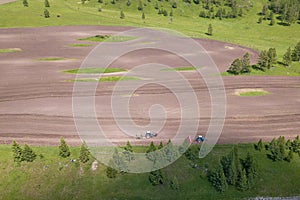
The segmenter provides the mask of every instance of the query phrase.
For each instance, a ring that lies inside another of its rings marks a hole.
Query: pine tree
[[[116,178],[118,171],[115,169],[109,166],[106,168],[106,176],[109,178]]]
[[[262,22],[263,18],[261,17],[259,17],[258,22],[260,25]]]
[[[165,183],[165,178],[163,173],[160,169],[158,170],[157,170],[150,172],[149,176],[149,180],[152,185],[157,186],[155,185],[160,185]]]
[[[129,161],[133,160],[134,158],[132,151],[133,153],[133,149],[129,141],[128,141],[125,147],[124,148],[125,151],[123,153],[125,157],[126,160]]]
[[[28,162],[33,162],[36,158],[37,155],[36,155],[30,147],[29,147],[26,143],[22,152],[22,159],[20,160]]]
[[[175,175],[171,181],[170,180],[170,185],[171,189],[175,190],[179,190],[179,184],[178,180],[176,176]]]
[[[243,167],[246,173],[247,180],[248,186],[248,188],[251,188],[254,184],[254,179],[257,175],[257,166],[253,156],[248,152],[246,157],[244,161],[243,159]]]
[[[113,155],[113,163],[112,163],[115,169],[120,172],[124,172],[127,171],[127,166],[126,162],[123,158],[121,153],[119,153],[117,148],[115,148]]]
[[[242,170],[240,170],[238,175],[237,182],[236,186],[238,190],[243,191],[244,191],[248,189],[248,185],[246,173],[244,169]]]
[[[210,172],[209,176],[209,180],[215,188],[217,191],[222,192],[226,191],[227,187],[228,187],[225,175],[224,176],[224,172],[221,163],[216,170],[212,172]]]
[[[207,35],[208,34],[210,36],[214,35],[213,34],[213,29],[212,24],[209,24],[208,29]]]
[[[79,158],[80,162],[85,163],[89,161],[90,159],[90,153],[87,146],[85,142],[83,142],[80,148],[80,154]]]
[[[22,161],[22,149],[19,144],[15,141],[13,141],[12,148],[14,160],[14,162],[19,163]]]
[[[59,151],[59,156],[64,158],[69,157],[71,153],[70,152],[69,147],[64,139],[65,138],[61,138],[60,140]]]
[[[138,10],[141,11],[143,10],[143,5],[141,0],[138,0]]]
[[[44,16],[45,18],[49,18],[50,16],[50,14],[48,10],[46,9],[44,9]]]
[[[264,51],[261,51],[259,55],[258,66],[257,66],[260,70],[265,71],[265,70],[269,65],[268,60],[269,60],[268,58],[267,51],[263,50]]]
[[[120,18],[123,19],[125,18],[125,15],[122,9],[120,12]]]
[[[242,64],[242,67],[240,73],[249,73],[251,72],[250,65],[250,55],[247,51],[246,55],[245,53],[241,60]]]
[[[262,151],[263,147],[262,139],[260,139],[256,146],[256,150],[261,151]]]
[[[156,158],[154,153],[151,153],[157,150],[156,149],[156,148],[153,142],[154,141],[152,141],[149,146],[149,147],[146,152],[146,157],[150,160],[154,162],[155,162]]]
[[[239,59],[235,59],[227,71],[232,74],[237,75],[241,73],[242,68],[243,64],[241,60]]]
[[[285,159],[287,162],[291,162],[293,159],[293,151],[291,150],[289,150],[289,152]]]
[[[271,12],[270,17],[270,24],[271,26],[275,25],[276,22],[275,19],[273,12]]]
[[[292,147],[293,152],[298,153],[299,157],[300,155],[300,139],[298,135],[292,142],[291,145],[291,149]]]
[[[286,66],[290,66],[291,62],[292,62],[291,49],[290,47],[289,47],[283,57],[283,64]]]
[[[27,0],[23,0],[23,5],[24,7],[28,7],[29,5]]]
[[[276,49],[274,48],[269,48],[268,53],[267,51],[268,60],[268,64],[267,68],[269,69],[275,64],[277,57]]]
[[[131,5],[131,1],[129,0],[127,0],[127,1],[126,5],[129,6]]]
[[[142,20],[145,20],[145,13],[143,11],[142,16]]]
[[[44,1],[45,7],[50,7],[50,4],[48,0],[46,0]]]
[[[296,61],[300,62],[300,42],[298,42],[295,47],[292,53],[292,61]]]
[[[157,148],[158,149],[162,149],[164,146],[162,142],[163,141],[161,141]]]
[[[177,148],[173,145],[171,141],[169,141],[167,145],[164,150],[164,151],[166,158],[169,162],[172,162],[176,160],[177,157],[178,159],[178,152]]]

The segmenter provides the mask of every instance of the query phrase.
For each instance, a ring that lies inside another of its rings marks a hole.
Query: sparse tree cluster
[[[250,54],[247,52],[240,60],[239,58],[234,60],[231,65],[227,71],[228,72],[232,74],[237,75],[246,73],[250,73],[251,71],[250,58]]]
[[[252,155],[249,152],[245,158],[246,159],[240,159],[237,146],[235,146],[231,152],[227,155],[222,157],[218,166],[214,171],[210,171],[208,176],[209,180],[216,189],[218,192],[223,192],[227,189],[228,185],[236,186],[234,187],[240,191],[244,191],[249,189],[253,186],[255,177],[257,176],[257,170],[256,163]]]
[[[256,67],[261,70],[264,71],[273,67],[277,60],[277,56],[276,49],[274,48],[269,48],[269,50],[268,51],[264,50],[260,52],[259,57],[259,59]]]
[[[31,149],[31,147],[26,144],[25,144],[23,149],[16,141],[13,141],[12,148],[14,160],[14,162],[19,163],[21,163],[23,161],[29,162],[33,162],[36,158],[37,156],[35,152]]]
[[[274,161],[282,161],[284,160],[290,162],[292,161],[295,153],[299,155],[300,157],[300,140],[298,135],[293,141],[289,140],[286,141],[284,137],[282,136],[278,137],[280,138],[273,138],[273,139],[267,146],[266,144],[266,149],[268,152],[267,157]]]

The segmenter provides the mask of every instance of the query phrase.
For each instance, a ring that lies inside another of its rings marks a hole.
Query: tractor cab
[[[146,131],[145,136],[146,139],[152,138],[157,136],[157,133],[150,131]]]

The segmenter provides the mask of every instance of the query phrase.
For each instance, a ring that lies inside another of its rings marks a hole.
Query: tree
[[[259,17],[258,22],[260,25],[262,22],[263,18],[261,17]]]
[[[14,160],[14,162],[19,163],[22,161],[22,149],[19,144],[15,141],[13,141],[12,148]]]
[[[106,168],[106,176],[109,178],[116,178],[116,176],[118,172],[117,170],[109,166]]]
[[[164,150],[165,155],[167,160],[170,162],[171,162],[175,161],[178,156],[178,152],[177,148],[173,145],[171,141],[170,140]]]
[[[162,149],[164,146],[162,142],[163,141],[161,141],[157,148],[158,149]]]
[[[154,141],[152,141],[149,146],[146,152],[146,157],[150,160],[154,162],[155,162],[156,158],[154,154],[155,153],[151,153],[157,150],[156,149],[156,148],[153,142]]]
[[[266,15],[266,14],[268,10],[268,5],[266,4],[265,3],[262,9],[261,14],[262,15]]]
[[[60,139],[59,152],[59,156],[64,158],[69,157],[71,153],[69,149],[69,147],[63,137]]]
[[[231,185],[235,185],[237,177],[236,170],[233,157],[233,153],[231,152],[229,155],[225,156],[222,157],[220,162],[223,168],[224,174],[226,178],[228,184]]]
[[[300,42],[298,42],[295,47],[292,53],[292,61],[300,61]]]
[[[129,161],[133,160],[134,158],[132,151],[133,153],[133,149],[129,141],[127,141],[127,143],[125,147],[124,148],[125,151],[123,153],[125,157],[126,160]]]
[[[23,5],[24,7],[28,7],[28,5],[29,5],[27,0],[23,0]]]
[[[276,49],[274,48],[269,48],[268,52],[267,53],[268,59],[268,63],[267,68],[269,69],[275,64],[277,57]]]
[[[291,64],[292,60],[291,52],[291,48],[289,47],[283,57],[283,63],[285,66],[289,66]]]
[[[85,163],[89,161],[90,157],[90,153],[87,146],[85,142],[84,141],[81,145],[80,150],[80,154],[79,158],[80,162]]]
[[[299,157],[300,155],[300,139],[298,135],[292,142],[291,145],[291,149],[292,147],[293,152],[298,153]]]
[[[248,189],[248,185],[246,173],[244,169],[242,170],[240,170],[238,175],[237,182],[236,186],[238,190],[243,191],[244,191]]]
[[[179,183],[176,176],[175,175],[171,181],[170,180],[170,185],[171,189],[175,190],[179,190]]]
[[[208,29],[208,30],[207,34],[211,36],[213,35],[213,28],[211,24],[209,24]]]
[[[158,170],[157,170],[150,172],[149,176],[149,180],[152,185],[157,186],[155,185],[160,185],[165,183],[165,178],[163,173],[160,169]]]
[[[143,10],[143,5],[141,0],[138,0],[138,10],[141,11]]]
[[[128,6],[132,5],[131,4],[131,1],[129,0],[128,0],[126,4]]]
[[[250,55],[248,52],[244,54],[241,60],[242,64],[242,67],[240,73],[249,73],[251,71],[250,68]]]
[[[209,176],[209,180],[215,188],[217,191],[222,192],[226,191],[227,187],[228,187],[225,175],[221,164],[212,172],[210,172]]]
[[[289,152],[285,159],[287,162],[291,162],[293,159],[293,151],[291,150],[289,150]]]
[[[239,59],[235,59],[227,71],[232,74],[237,75],[241,73],[242,68],[243,64],[241,60]]]
[[[246,157],[244,161],[243,159],[243,167],[246,173],[247,180],[248,186],[248,188],[251,188],[254,184],[254,178],[256,177],[257,173],[257,168],[256,161],[255,161],[253,156],[248,152]]]
[[[142,19],[145,20],[145,13],[143,11],[142,15]]]
[[[37,155],[36,155],[30,147],[29,147],[26,143],[22,152],[22,159],[20,160],[28,162],[33,162],[36,158]]]
[[[120,18],[123,19],[125,18],[125,15],[122,9],[120,12]]]
[[[257,149],[255,150],[262,151],[263,147],[263,144],[262,139],[260,139],[255,148]]]
[[[45,18],[49,18],[50,16],[50,14],[48,10],[46,9],[44,9],[44,16]]]
[[[268,58],[267,51],[263,50],[264,51],[261,51],[259,55],[258,66],[257,66],[260,70],[265,71],[265,68],[267,68],[268,64],[269,66],[268,61],[269,59]]]
[[[50,4],[48,0],[46,0],[44,1],[45,7],[50,7]]]
[[[270,17],[270,26],[276,25],[274,24],[276,23],[275,18],[273,12],[271,12]]]

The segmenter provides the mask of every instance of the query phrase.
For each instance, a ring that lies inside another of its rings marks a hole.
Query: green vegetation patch
[[[50,57],[46,58],[41,58],[37,60],[44,61],[55,61],[66,60],[66,58],[58,57]]]
[[[136,80],[140,80],[140,78],[131,76],[107,76],[109,77],[93,78],[84,78],[72,79],[65,81],[68,82],[110,82],[125,81]]]
[[[71,44],[68,46],[75,47],[88,47],[93,45],[89,44],[80,44],[76,43],[78,44]]]
[[[129,41],[135,39],[136,39],[136,37],[130,36],[118,36],[102,35],[95,35],[97,36],[93,36],[84,38],[80,38],[79,40],[84,40],[96,42],[122,42]]]
[[[163,71],[191,71],[199,69],[199,67],[189,66],[185,67],[181,67],[171,68],[163,69]]]
[[[119,68],[77,68],[79,69],[74,69],[62,71],[66,73],[77,74],[95,74],[110,73],[119,72],[123,72],[127,71],[127,70]]]
[[[23,51],[19,48],[8,48],[6,49],[0,49],[0,53],[7,53],[18,52]]]
[[[239,96],[264,96],[269,94],[269,92],[262,89],[237,89],[236,91],[235,89],[235,94]]]

